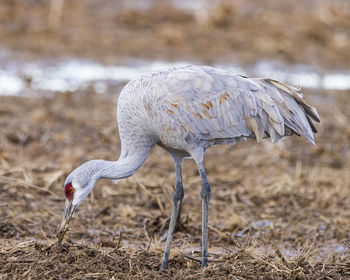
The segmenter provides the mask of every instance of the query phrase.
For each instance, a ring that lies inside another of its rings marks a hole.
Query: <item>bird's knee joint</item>
[[[176,188],[176,189],[173,195],[173,202],[176,203],[178,201],[183,200],[184,196],[184,192],[183,188]]]
[[[210,195],[211,191],[210,187],[206,188],[207,187],[203,188],[202,188],[200,192],[200,195],[202,199],[210,200],[208,199],[210,199]]]

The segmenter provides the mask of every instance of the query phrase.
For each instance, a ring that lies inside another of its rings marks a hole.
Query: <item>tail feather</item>
[[[317,132],[314,122],[320,123],[320,119],[316,109],[305,102],[303,95],[297,92],[300,89],[293,86],[270,79],[255,79],[261,84],[263,84],[270,98],[274,100],[284,120],[285,128],[284,136],[288,136],[291,134],[296,134],[304,137],[314,146],[315,142],[313,134]]]

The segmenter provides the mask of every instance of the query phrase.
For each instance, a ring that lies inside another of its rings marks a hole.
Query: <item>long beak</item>
[[[72,200],[70,200],[66,199],[64,211],[60,228],[57,234],[58,240],[58,244],[61,244],[62,241],[67,230],[66,231],[66,226],[73,214],[77,206],[72,204]]]

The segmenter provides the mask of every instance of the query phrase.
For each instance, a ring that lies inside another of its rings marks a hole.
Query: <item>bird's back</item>
[[[127,134],[132,130],[137,134],[146,135],[166,147],[182,150],[187,150],[202,146],[206,148],[215,144],[233,143],[249,137],[255,137],[259,140],[270,136],[274,142],[284,137],[293,134],[301,135],[314,144],[313,132],[317,132],[313,123],[319,121],[316,110],[305,103],[301,94],[297,93],[296,88],[270,79],[250,79],[231,72],[205,66],[188,66],[158,71],[144,75],[128,84],[120,96],[118,107],[118,119],[122,134],[124,130],[129,130]]]

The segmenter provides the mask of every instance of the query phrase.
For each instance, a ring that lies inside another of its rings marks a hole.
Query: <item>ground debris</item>
[[[253,141],[209,149],[206,155],[206,168],[212,188],[209,223],[209,267],[201,271],[200,266],[201,222],[200,179],[193,161],[185,161],[183,170],[185,193],[181,217],[177,221],[170,261],[170,271],[158,272],[166,237],[175,182],[174,167],[168,154],[156,146],[143,166],[132,178],[122,180],[116,185],[106,180],[99,181],[89,197],[80,205],[69,224],[70,229],[61,245],[56,243],[56,233],[61,220],[64,204],[63,183],[70,171],[85,161],[97,158],[116,160],[121,151],[115,116],[118,94],[109,87],[106,94],[96,94],[90,85],[74,92],[54,93],[36,98],[24,98],[17,96],[0,96],[0,279],[226,279],[350,279],[350,104],[349,91],[302,90],[306,99],[317,108],[322,121],[315,136],[317,145],[314,149],[303,139],[294,136],[273,146],[267,139],[258,145]],[[223,62],[254,63],[267,59],[299,64],[320,64],[325,68],[350,68],[350,2],[329,0],[319,1],[286,1],[264,0],[238,1],[216,1],[218,6],[196,13],[176,7],[168,1],[151,1],[150,7],[141,9],[118,1],[21,1],[1,0],[0,5],[1,65],[7,65],[7,48],[14,51],[8,68],[25,56],[25,61],[46,61],[46,55],[55,56],[64,63],[65,59],[74,56],[91,59],[112,65],[134,58],[140,59],[197,61],[206,64],[219,64]],[[54,30],[48,29],[49,3],[64,2],[61,26]],[[26,80],[34,88],[36,81]]]
[[[20,244],[9,244],[0,253],[0,275],[11,275],[21,279],[25,277],[29,278],[64,279],[102,279],[114,277],[116,279],[126,278],[158,279],[156,278],[198,279],[209,277],[216,279],[224,277],[230,277],[238,279],[256,279],[257,274],[265,279],[322,279],[319,277],[328,277],[332,279],[338,279],[342,277],[350,277],[350,263],[344,263],[342,259],[337,259],[334,263],[318,262],[311,264],[308,259],[311,248],[304,251],[294,260],[281,262],[279,254],[256,257],[247,251],[243,253],[240,251],[229,255],[225,255],[215,260],[211,260],[209,267],[202,271],[199,267],[200,258],[182,254],[176,254],[171,260],[171,268],[165,272],[158,272],[162,252],[154,252],[142,250],[126,249],[108,252],[101,249],[78,245],[57,245],[49,246],[43,243],[35,242],[28,242]],[[17,248],[15,251],[9,247]]]
[[[167,154],[156,147],[144,166],[138,171],[137,178],[122,180],[116,185],[108,181],[99,182],[88,199],[81,204],[69,224],[70,229],[61,245],[57,244],[56,233],[61,220],[64,204],[63,185],[66,175],[78,164],[93,158],[115,159],[119,151],[118,136],[113,134],[108,136],[116,141],[115,145],[102,144],[93,137],[95,131],[114,122],[114,103],[93,93],[88,99],[80,92],[68,97],[63,94],[54,95],[49,104],[45,98],[29,99],[14,97],[0,97],[0,107],[7,108],[19,115],[23,112],[27,112],[21,123],[29,131],[45,131],[48,136],[44,146],[34,141],[20,147],[24,152],[18,153],[19,145],[1,137],[0,153],[6,153],[6,158],[1,160],[0,185],[1,189],[0,206],[0,275],[21,279],[106,279],[135,278],[156,279],[164,278],[191,279],[210,278],[255,279],[257,275],[264,279],[345,279],[350,278],[350,250],[348,230],[350,226],[350,181],[348,169],[350,157],[349,136],[328,106],[319,106],[323,122],[317,137],[318,148],[313,149],[296,137],[283,142],[283,147],[264,142],[261,146],[249,141],[232,147],[226,146],[209,150],[207,164],[208,176],[213,188],[210,208],[209,249],[210,266],[202,271],[200,267],[201,206],[199,197],[200,180],[191,161],[184,161],[185,200],[175,233],[169,272],[158,272],[165,242],[172,202],[171,196],[175,180],[172,163]],[[336,107],[349,119],[349,100],[345,94],[337,93],[332,96]],[[47,109],[43,112],[45,121],[32,119],[30,108],[41,106]],[[5,115],[3,129],[9,132],[16,130],[17,120]],[[341,154],[344,164],[335,169],[330,162]],[[66,113],[74,110],[75,122],[66,121]],[[94,119],[88,117],[93,113],[102,116]],[[50,111],[60,116],[52,119]]]

